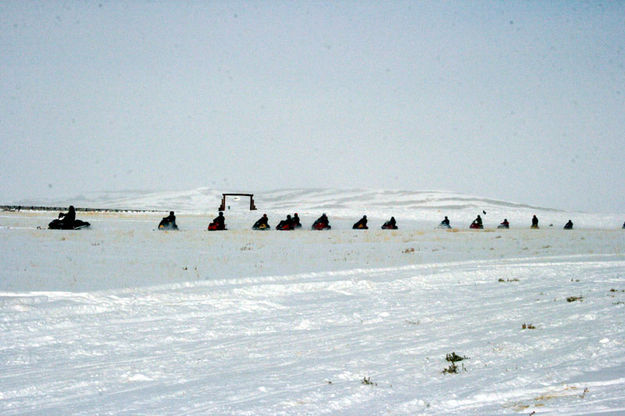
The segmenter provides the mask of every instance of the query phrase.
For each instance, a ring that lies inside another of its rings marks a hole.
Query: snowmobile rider
[[[213,227],[212,229],[219,230],[225,230],[225,218],[222,211],[221,212],[220,210],[218,215],[209,226],[209,230]]]
[[[536,229],[538,229],[539,228],[538,223],[539,222],[537,216],[535,215],[533,215],[532,219],[532,223],[531,228]]]
[[[507,219],[504,219],[502,223],[500,223],[500,227],[503,228],[504,228],[508,229],[509,227],[509,223]]]
[[[162,219],[162,223],[165,224],[170,224],[175,227],[177,227],[176,224],[176,218],[174,214],[174,211],[170,211],[169,215],[167,217],[163,217]]]
[[[389,221],[385,222],[382,226],[381,228],[384,229],[397,229],[396,222],[395,218],[392,216]]]
[[[564,225],[563,229],[568,230],[574,229],[573,228],[573,222],[569,219],[567,223]]]
[[[276,227],[277,230],[293,230],[294,226],[293,220],[290,214],[288,214],[286,219],[285,220],[281,220]]]
[[[484,227],[483,226],[482,219],[480,215],[478,214],[476,219],[473,221],[472,225],[474,225],[480,228]]]
[[[225,218],[222,211],[219,211],[218,215],[213,221],[213,223],[217,224],[217,225],[222,227],[225,226]]]
[[[293,228],[301,228],[302,226],[300,222],[300,217],[299,219],[298,213],[294,213],[294,215],[292,219],[292,224]]]
[[[73,227],[74,224],[76,219],[76,214],[75,209],[73,205],[70,205],[67,213],[59,213],[58,219],[59,218],[63,224],[69,228]]]
[[[359,221],[354,224],[352,228],[355,229],[368,229],[367,222],[367,217],[365,214]]]
[[[440,225],[447,226],[445,227],[450,227],[450,221],[446,215],[442,221],[441,221]]]
[[[268,219],[266,212],[261,218],[257,220],[253,226],[254,229],[263,228],[269,228]]]

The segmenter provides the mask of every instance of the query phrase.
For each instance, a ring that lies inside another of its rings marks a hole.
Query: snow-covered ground
[[[619,229],[625,216],[564,212],[442,192],[295,190],[273,191],[256,197],[257,212],[246,211],[247,200],[233,201],[226,215],[229,231],[209,233],[205,230],[219,203],[219,193],[203,189],[188,192],[115,196],[102,195],[57,203],[95,207],[176,210],[180,232],[155,231],[160,213],[77,213],[93,227],[78,232],[45,230],[55,212],[0,212],[0,415],[129,414],[170,415],[193,414],[255,415],[368,414],[414,415],[419,414],[625,414],[625,230]],[[304,230],[256,232],[248,228],[265,211],[274,225],[288,213],[300,212]],[[328,213],[334,229],[315,233],[306,228],[322,212]],[[452,364],[444,359],[452,352],[469,358],[458,363],[458,374],[442,373]],[[468,223],[482,210],[487,231],[468,231]],[[370,230],[356,232],[349,227],[365,213],[370,219]],[[387,232],[378,226],[394,214],[401,229]],[[450,232],[433,228],[447,214],[456,228]],[[527,229],[533,213],[541,219],[541,230]],[[511,221],[511,230],[494,229],[505,216]],[[567,232],[560,228],[570,217],[578,228]]]

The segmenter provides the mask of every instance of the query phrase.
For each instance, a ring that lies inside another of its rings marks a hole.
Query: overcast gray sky
[[[177,190],[208,186],[216,189],[257,191],[291,187],[386,188],[412,190],[451,190],[505,200],[573,210],[625,212],[625,2],[487,2],[347,1],[343,2],[129,1],[4,1],[0,3],[0,203],[108,190]]]

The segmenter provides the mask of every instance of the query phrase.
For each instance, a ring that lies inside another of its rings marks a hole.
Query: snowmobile
[[[281,220],[276,227],[276,230],[292,230],[295,228],[295,224],[292,217],[289,214],[285,220]]]
[[[90,223],[76,219],[76,212],[74,206],[70,205],[67,213],[60,212],[56,220],[51,221],[48,225],[48,229],[74,230],[85,228],[90,226]]]
[[[227,230],[225,224],[220,224],[215,222],[211,222],[208,226],[208,231],[212,231]]]
[[[451,229],[450,222],[447,216],[445,216],[445,217],[440,223],[437,228],[442,229]]]
[[[276,230],[293,230],[294,228],[293,224],[286,220],[281,220],[276,227]]]
[[[314,230],[327,230],[331,229],[328,219],[325,213],[315,221],[312,225],[311,229]]]
[[[368,229],[367,223],[367,219],[366,215],[358,221],[354,225],[353,223],[352,229]]]
[[[176,224],[176,218],[174,212],[175,211],[170,211],[169,215],[167,217],[163,217],[158,226],[159,231],[160,230],[177,230],[178,228]]]
[[[564,226],[563,229],[568,230],[572,230],[573,228],[573,223],[570,219]]]
[[[504,221],[498,225],[497,229],[509,229],[509,222],[505,218]]]
[[[481,216],[478,214],[475,220],[471,223],[470,228],[471,229],[484,229]]]
[[[160,222],[158,226],[159,231],[160,230],[178,230],[178,227],[175,222],[173,222],[167,219],[168,218],[163,218]]]
[[[256,221],[252,227],[252,229],[257,230],[268,230],[272,228],[268,225],[268,220],[266,214],[265,213],[260,219]]]
[[[79,220],[75,220],[70,224],[60,219],[55,219],[48,224],[48,229],[63,230],[77,230],[89,227],[90,223],[85,221]]]
[[[300,222],[300,219],[297,213],[296,212],[292,218],[293,229],[301,228],[302,226]]]
[[[331,227],[328,223],[317,220],[317,221],[314,222],[311,228],[313,230],[329,230],[332,228]]]
[[[391,229],[395,230],[398,229],[394,217],[391,217],[391,219],[383,224],[381,228],[382,229]]]
[[[222,211],[219,211],[219,213],[218,217],[214,218],[212,222],[208,224],[208,230],[211,231],[226,230],[225,219]]]

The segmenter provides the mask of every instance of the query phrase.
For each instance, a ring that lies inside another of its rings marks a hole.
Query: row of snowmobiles
[[[368,220],[366,215],[364,215],[361,219],[352,226],[352,229],[368,229]],[[381,229],[390,229],[394,230],[398,229],[395,218],[391,216],[390,220],[385,222],[381,227]]]
[[[278,223],[275,228],[276,230],[285,231],[293,230],[303,228],[300,219],[296,212],[293,216],[289,215]],[[177,230],[178,228],[175,222],[175,216],[173,210],[168,217],[164,217],[159,224],[158,228],[161,230]],[[311,226],[311,230],[329,230],[332,228],[329,222],[328,216],[324,212]],[[218,216],[208,226],[208,231],[226,230],[225,219],[221,210]],[[270,230],[271,226],[269,224],[267,214],[262,214],[264,215],[253,224],[252,229],[257,230]],[[353,225],[352,229],[368,229],[366,215]],[[395,218],[391,216],[391,219],[382,225],[381,229],[398,229]]]
[[[296,212],[293,217],[289,214],[285,219],[280,221],[276,227],[276,230],[285,230],[285,231],[298,229],[302,227],[299,216]],[[332,229],[327,216],[324,212],[318,219],[314,221],[311,227],[312,230],[328,230]],[[263,215],[252,227],[252,229],[259,230],[268,230],[272,228],[268,223],[268,219],[266,214]],[[368,229],[366,215],[353,225],[352,229]],[[397,229],[395,218],[391,216],[391,220],[387,221],[382,227],[382,229]]]
[[[471,229],[482,229],[484,228],[481,216],[478,214],[475,220],[473,220],[469,227]],[[441,222],[438,227],[439,228],[451,229],[450,221],[446,215],[445,217]],[[510,224],[508,220],[504,219],[497,227],[499,229],[510,229]],[[538,229],[538,218],[534,214],[530,228],[533,229]],[[573,229],[573,222],[569,219],[567,223],[564,225],[563,229],[568,230]],[[625,222],[623,225],[623,229],[625,229]]]
[[[57,219],[55,219],[48,224],[48,229],[65,230],[77,230],[89,227],[91,223],[76,219],[76,212],[74,206],[69,206],[68,213],[60,213]],[[287,215],[286,219],[280,221],[276,226],[276,230],[294,230],[302,227],[299,216],[296,212],[293,216]],[[178,230],[176,219],[174,212],[170,211],[169,215],[161,220],[158,226],[158,230]],[[208,230],[213,231],[226,230],[225,218],[221,210],[218,215],[208,226]],[[324,213],[312,224],[311,229],[316,230],[330,230],[331,228],[327,215]],[[266,213],[253,224],[252,229],[257,230],[271,230]],[[368,220],[365,214],[360,220],[353,224],[352,229],[359,230],[368,229]],[[383,229],[398,229],[395,218],[391,216],[390,220],[385,222],[381,227]],[[469,226],[470,229],[482,229],[484,228],[481,216],[477,215],[476,219]],[[446,215],[437,228],[451,229],[450,221]],[[507,229],[511,226],[506,218],[496,227],[499,229]],[[538,229],[538,218],[534,214],[531,224],[531,229]],[[563,228],[568,230],[573,229],[573,222],[569,219]],[[625,229],[625,222],[622,228]]]
[[[174,212],[170,211],[169,215],[161,220],[158,226],[158,230],[178,230],[178,227],[176,223],[176,218]],[[209,224],[207,229],[210,231],[217,231],[226,230],[225,218],[222,211],[220,211],[218,216]]]

